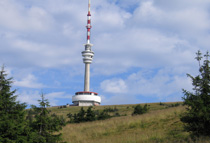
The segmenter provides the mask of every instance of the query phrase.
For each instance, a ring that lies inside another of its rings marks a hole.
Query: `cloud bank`
[[[95,54],[93,62],[91,66],[91,89],[103,96],[102,104],[120,104],[146,102],[173,101],[180,101],[182,96],[181,88],[191,90],[191,84],[185,73],[190,73],[196,76],[198,65],[194,59],[195,53],[199,49],[204,53],[209,49],[210,27],[210,0],[187,0],[183,1],[179,0],[174,1],[160,0],[99,0],[95,1],[93,0],[91,9],[92,13],[92,26],[91,41],[94,45],[93,50]],[[75,92],[83,90],[83,80],[84,68],[81,53],[84,49],[83,45],[86,41],[86,29],[87,1],[81,0],[73,1],[75,0],[30,0],[32,1],[22,0],[18,1],[12,0],[1,0],[0,5],[0,63],[6,65],[9,75],[15,78],[14,88],[18,88],[19,96],[20,100],[29,104],[34,103],[34,100],[38,99],[41,89],[48,95],[54,95],[49,97],[53,105],[59,105],[66,104],[67,99],[71,103],[71,97]]]

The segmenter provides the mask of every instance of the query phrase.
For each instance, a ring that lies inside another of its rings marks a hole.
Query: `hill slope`
[[[63,128],[62,132],[64,141],[71,143],[137,143],[141,142],[145,143],[164,142],[193,142],[189,137],[189,133],[183,131],[183,123],[179,120],[180,115],[185,111],[185,107],[181,105],[176,107],[172,107],[177,104],[171,103],[163,104],[157,103],[148,104],[150,107],[150,112],[142,115],[135,116],[131,116],[133,109],[134,105],[126,105],[106,106],[102,106],[94,107],[94,110],[102,110],[106,108],[113,108],[117,109],[119,114],[124,116],[116,117],[107,120],[90,122],[75,124],[69,124]],[[70,107],[68,108],[61,108],[63,109],[52,108],[52,111],[60,115],[65,115],[70,112],[73,113],[77,113],[81,107]],[[207,142],[207,140],[202,140],[199,142]]]

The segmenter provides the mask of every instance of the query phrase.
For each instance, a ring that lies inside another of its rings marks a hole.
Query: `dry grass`
[[[103,143],[143,143],[152,142],[150,143],[157,142],[182,142],[188,138],[188,133],[183,131],[183,126],[179,119],[179,114],[184,111],[183,105],[178,107],[170,108],[162,110],[153,110],[146,114],[137,116],[129,116],[117,117],[110,119],[102,121],[98,121],[85,123],[75,124],[69,124],[65,127],[64,127],[62,131],[64,140],[69,143],[94,143],[98,142]]]
[[[133,109],[134,105],[126,105],[106,106],[102,106],[94,107],[94,110],[102,110],[106,108],[117,108],[120,115],[128,115],[126,116],[117,117],[106,120],[82,123],[78,124],[69,124],[65,126],[61,132],[63,135],[63,139],[68,143],[186,143],[184,142],[193,143],[193,142],[200,143],[208,143],[209,139],[204,138],[200,138],[194,141],[190,138],[188,133],[183,130],[183,124],[180,120],[180,116],[185,110],[184,106],[173,107],[169,108],[166,106],[161,106],[158,102],[150,104],[150,112],[142,115],[135,116],[131,116]],[[71,108],[56,109],[58,108],[50,109],[57,114],[66,116],[65,115],[70,112],[73,113],[77,113],[80,109],[80,107],[69,107]],[[175,103],[166,103],[169,105]]]

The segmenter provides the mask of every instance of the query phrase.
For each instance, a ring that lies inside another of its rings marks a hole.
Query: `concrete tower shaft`
[[[84,91],[89,91],[90,79],[90,64],[91,64],[93,59],[94,53],[95,52],[91,51],[91,47],[93,46],[90,42],[90,37],[92,25],[91,27],[91,18],[90,7],[91,5],[90,0],[88,0],[88,7],[87,22],[87,27],[86,25],[87,31],[87,42],[88,43],[84,44],[85,48],[85,51],[82,52],[83,60],[83,61],[85,64],[85,73],[84,77],[85,75],[84,82]]]

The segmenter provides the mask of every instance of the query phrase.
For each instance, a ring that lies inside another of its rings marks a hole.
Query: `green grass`
[[[152,103],[148,104],[150,108],[149,112],[143,115],[131,116],[135,105],[126,105],[104,106],[100,106],[94,107],[94,110],[102,110],[106,108],[117,108],[119,114],[125,116],[115,117],[107,120],[90,122],[75,124],[67,124],[61,132],[63,135],[63,139],[68,143],[168,143],[172,142],[177,143],[194,142],[190,137],[188,132],[185,132],[183,124],[180,120],[180,115],[185,111],[185,107],[181,105],[176,107],[170,107],[173,103],[164,103],[164,105],[160,105],[160,103]],[[58,109],[56,108],[51,108],[52,112],[57,114],[66,116],[66,114],[70,113],[77,113],[81,107],[69,107],[67,108]],[[195,142],[202,143],[208,142],[208,139],[200,138]],[[85,107],[85,111],[86,109],[89,107]]]

